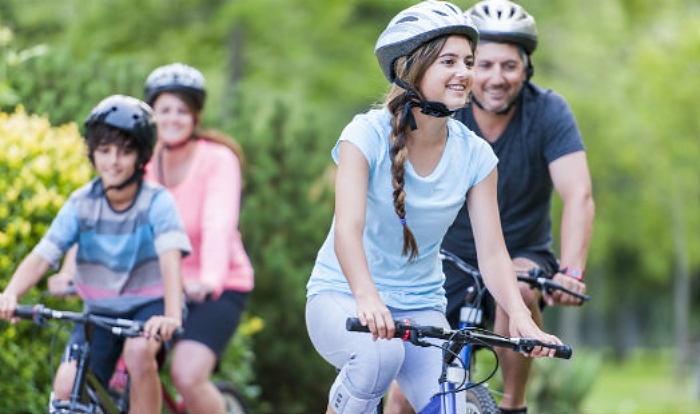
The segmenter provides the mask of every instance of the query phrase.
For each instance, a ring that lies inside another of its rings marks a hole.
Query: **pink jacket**
[[[193,250],[182,262],[184,280],[198,280],[215,288],[215,295],[218,296],[222,290],[251,291],[254,284],[253,269],[243,245],[240,233],[238,229],[240,208],[241,182],[241,174],[239,161],[233,152],[223,145],[199,139],[187,175],[179,185],[168,188],[174,198]],[[146,168],[146,179],[156,181],[157,177],[150,162]]]

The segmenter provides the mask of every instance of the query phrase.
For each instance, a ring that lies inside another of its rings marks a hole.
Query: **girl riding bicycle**
[[[444,314],[446,301],[438,249],[443,236],[464,202],[469,204],[470,217],[475,226],[481,267],[487,285],[511,317],[511,336],[536,338],[549,343],[560,343],[558,339],[542,332],[532,320],[519,294],[513,269],[502,237],[496,201],[496,158],[491,149],[470,130],[450,118],[453,112],[466,104],[472,82],[473,51],[478,39],[477,29],[459,8],[447,2],[426,1],[398,13],[379,37],[375,51],[384,74],[392,85],[383,107],[357,116],[344,130],[332,153],[337,165],[335,216],[328,237],[320,250],[308,284],[306,316],[309,334],[317,351],[340,371],[330,391],[328,413],[372,413],[395,377],[416,411],[422,409],[438,391],[438,379],[441,369],[441,350],[437,348],[420,348],[389,340],[394,334],[394,319],[409,319],[419,324],[449,327]],[[373,335],[357,335],[345,330],[345,318],[357,316]],[[551,351],[535,348],[533,356],[552,356]]]

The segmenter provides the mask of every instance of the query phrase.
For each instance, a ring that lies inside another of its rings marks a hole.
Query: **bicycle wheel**
[[[230,384],[223,382],[217,382],[215,385],[222,395],[224,399],[226,407],[226,414],[250,414],[247,404],[241,393]]]
[[[499,410],[495,400],[486,387],[482,386],[477,386],[472,388],[471,388],[466,391],[467,407],[466,414],[498,414]]]

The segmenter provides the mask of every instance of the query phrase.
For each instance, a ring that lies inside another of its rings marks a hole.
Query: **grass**
[[[673,355],[667,352],[649,351],[635,354],[622,363],[605,362],[601,364],[593,388],[586,397],[580,414],[700,414],[700,400],[697,394],[698,384],[694,365],[689,368],[689,376],[683,379],[675,378]]]

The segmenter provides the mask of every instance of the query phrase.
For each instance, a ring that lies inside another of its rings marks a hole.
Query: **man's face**
[[[472,92],[474,96],[484,109],[491,112],[498,112],[508,108],[518,95],[526,78],[527,67],[517,46],[505,43],[485,42],[478,45],[475,55],[476,61],[476,67]]]

